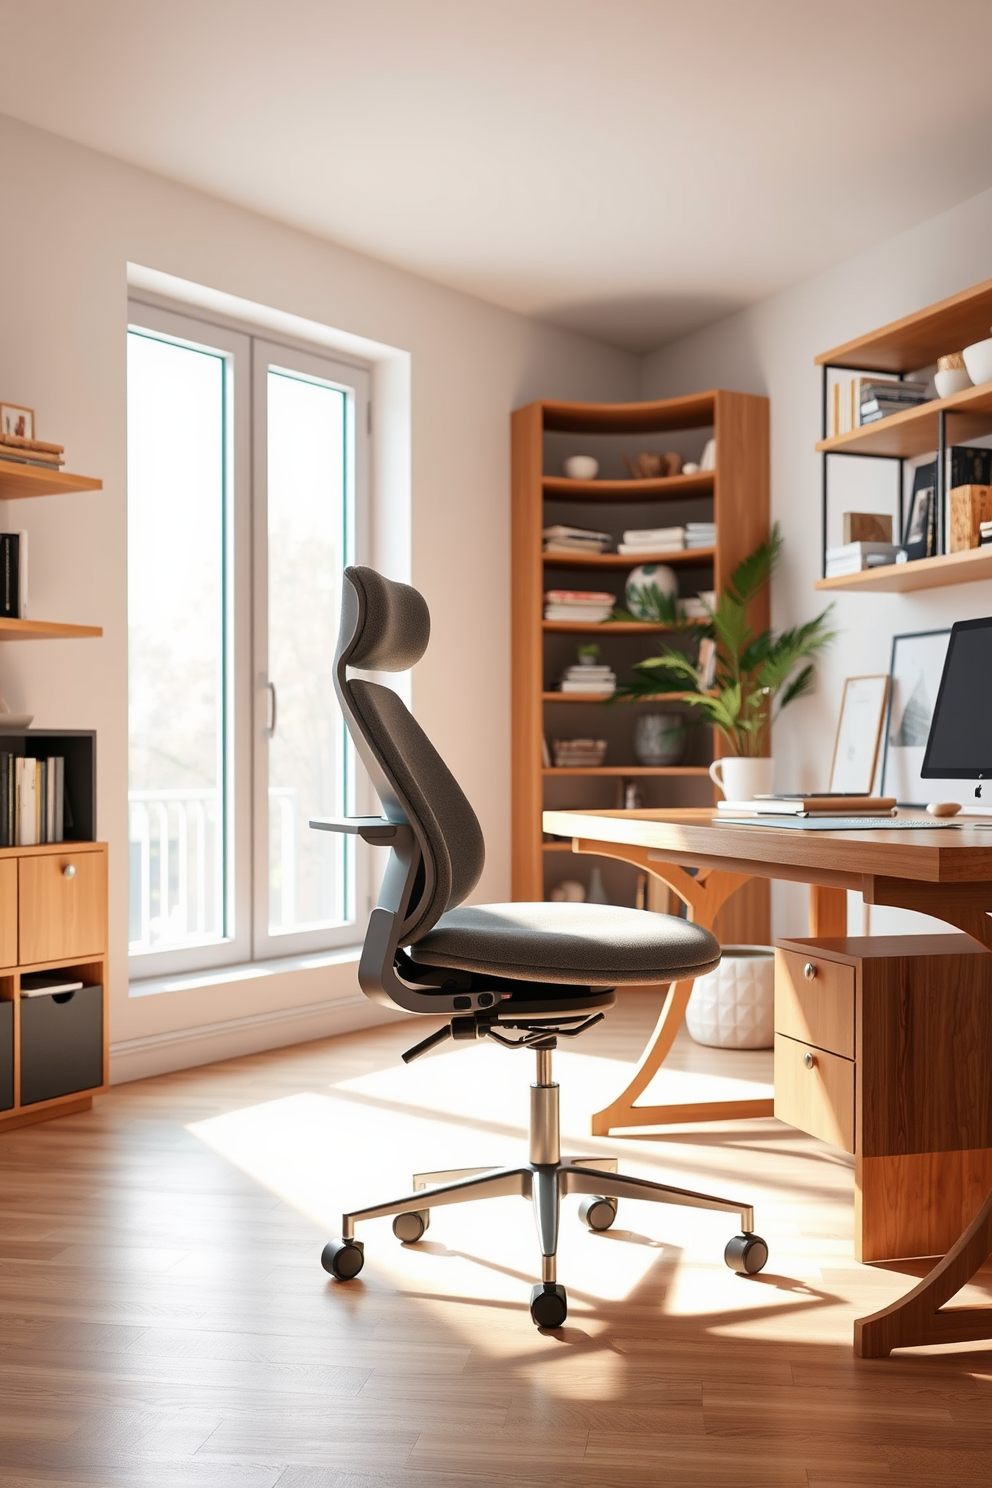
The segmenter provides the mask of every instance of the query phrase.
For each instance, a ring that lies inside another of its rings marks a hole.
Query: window
[[[133,976],[141,977],[331,948],[360,939],[367,902],[367,850],[349,839],[309,831],[310,817],[359,810],[355,758],[332,687],[342,568],[363,556],[368,384],[366,371],[204,321],[134,303],[128,335],[128,495],[130,948]]]

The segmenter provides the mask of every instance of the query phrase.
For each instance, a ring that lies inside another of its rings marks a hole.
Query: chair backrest
[[[446,910],[462,902],[478,882],[485,862],[484,840],[478,820],[464,793],[416,720],[393,689],[348,674],[349,667],[367,671],[406,671],[425,653],[430,635],[430,614],[424,598],[410,586],[391,581],[369,567],[357,566],[345,569],[342,597],[342,617],[335,663],[335,684],[346,722],[389,820],[410,823],[420,848],[421,860],[402,930],[401,944],[408,944],[426,933]]]

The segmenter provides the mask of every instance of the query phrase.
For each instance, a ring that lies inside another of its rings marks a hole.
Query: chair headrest
[[[353,644],[349,647],[345,658],[348,665],[365,670],[400,672],[409,669],[424,655],[430,638],[430,615],[426,602],[420,593],[411,586],[390,580],[368,566],[352,566],[345,569],[345,578],[353,586],[358,602],[358,616]]]

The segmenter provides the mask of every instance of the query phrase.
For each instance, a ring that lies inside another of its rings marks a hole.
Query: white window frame
[[[354,550],[348,561],[366,562],[372,533],[370,456],[371,378],[368,367],[286,338],[276,341],[252,327],[199,311],[167,308],[137,292],[129,296],[128,331],[147,331],[177,343],[224,356],[227,361],[227,454],[225,504],[225,853],[225,937],[213,943],[129,955],[129,976],[134,982],[343,948],[362,942],[370,910],[374,863],[369,846],[357,843],[355,880],[350,900],[355,919],[333,928],[273,935],[268,932],[268,690],[266,589],[267,557],[265,382],[269,364],[345,388],[348,392],[354,466]],[[359,814],[376,810],[371,784],[355,759],[355,809]],[[337,634],[327,637],[332,650]]]

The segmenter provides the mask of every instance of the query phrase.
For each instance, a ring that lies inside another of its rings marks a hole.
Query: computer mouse
[[[926,807],[927,813],[937,818],[951,817],[959,813],[962,809],[960,803],[947,801],[943,802],[935,802],[929,803]]]

